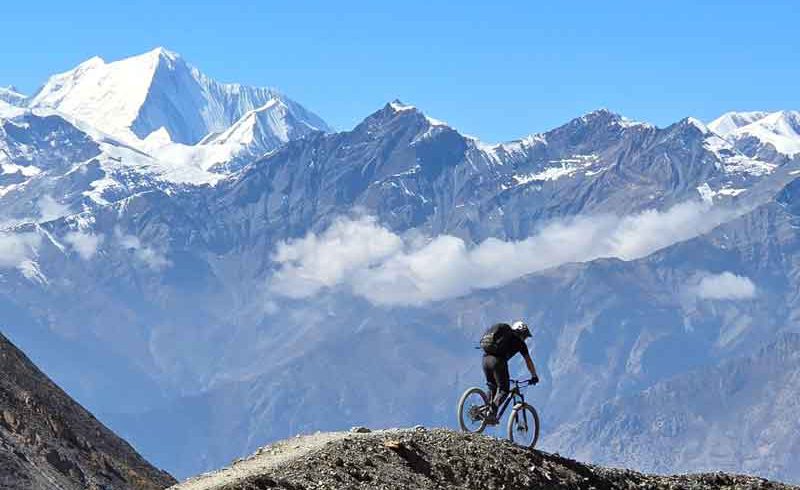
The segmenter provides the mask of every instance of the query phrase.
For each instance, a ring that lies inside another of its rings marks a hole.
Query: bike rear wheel
[[[509,440],[521,446],[531,448],[535,447],[539,437],[540,424],[538,414],[532,406],[526,403],[515,406],[509,418],[507,428]]]
[[[470,433],[481,433],[486,427],[486,421],[484,415],[485,408],[489,403],[488,395],[481,389],[476,386],[465,391],[461,397],[458,404],[458,420],[462,431]]]

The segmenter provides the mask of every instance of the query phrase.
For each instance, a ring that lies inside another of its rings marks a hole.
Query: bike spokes
[[[516,427],[517,432],[523,435],[528,433],[529,429],[529,427],[526,420],[525,421],[523,416],[521,421],[520,418],[517,414]]]
[[[485,393],[481,390],[477,388],[473,388],[464,393],[459,403],[459,420],[462,430],[469,432],[482,432],[486,425],[484,408],[488,402]]]
[[[480,406],[473,405],[469,407],[468,414],[470,421],[475,422],[479,422],[483,417],[482,411]]]
[[[468,426],[470,430],[478,430],[484,422],[485,414],[483,409],[484,405],[481,399],[476,397],[478,399],[468,402],[467,416],[465,422]]]
[[[508,424],[508,436],[510,440],[522,446],[529,447],[535,447],[539,436],[539,424],[538,415],[532,406],[525,404],[514,408]]]

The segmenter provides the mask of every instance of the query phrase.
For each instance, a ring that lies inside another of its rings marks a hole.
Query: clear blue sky
[[[276,86],[341,129],[347,129],[391,99],[399,98],[469,134],[491,141],[509,139],[552,127],[590,110],[603,106],[633,118],[664,125],[691,114],[705,121],[727,110],[800,109],[800,7],[796,1],[581,1],[537,0],[500,2],[411,0],[401,2],[328,0],[282,2],[231,0],[225,2],[132,0],[121,2],[39,0],[4,2],[0,24],[2,70],[0,85],[14,84],[27,93],[33,92],[51,73],[63,71],[95,54],[111,61],[162,45],[180,53],[190,62],[217,80]]]

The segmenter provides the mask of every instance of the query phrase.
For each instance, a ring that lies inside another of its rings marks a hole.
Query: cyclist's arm
[[[529,353],[526,349],[522,354],[525,360],[528,370],[530,371],[531,377],[538,377],[535,366]]]

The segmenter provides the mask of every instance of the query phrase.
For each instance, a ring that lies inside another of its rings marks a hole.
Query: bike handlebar
[[[534,384],[529,380],[522,380],[510,379],[511,382],[519,386],[530,386]]]

